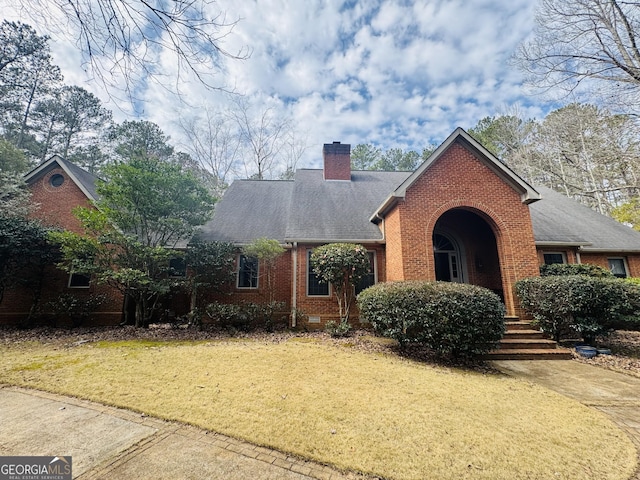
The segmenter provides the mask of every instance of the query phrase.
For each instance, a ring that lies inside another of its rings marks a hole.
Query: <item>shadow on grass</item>
[[[499,374],[500,372],[491,366],[485,361],[476,357],[462,357],[458,358],[450,356],[441,355],[425,346],[417,344],[411,344],[401,348],[397,345],[390,347],[390,351],[402,358],[430,365],[482,373],[494,373]]]

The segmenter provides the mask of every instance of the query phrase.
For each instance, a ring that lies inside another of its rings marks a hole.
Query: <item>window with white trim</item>
[[[543,254],[544,258],[544,262],[546,265],[559,264],[563,264],[567,263],[566,260],[566,256],[564,252],[546,252]]]
[[[307,296],[329,296],[329,287],[328,283],[324,283],[320,282],[320,278],[315,273],[312,266],[311,259],[312,250],[307,250]]]
[[[624,278],[628,277],[628,271],[625,259],[622,257],[614,257],[612,258],[608,258],[608,264],[610,269],[614,276],[620,278]]]
[[[259,262],[257,258],[240,254],[238,261],[238,267],[237,288],[258,289],[258,278]]]

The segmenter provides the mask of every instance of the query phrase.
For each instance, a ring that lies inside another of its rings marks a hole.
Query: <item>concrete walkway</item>
[[[602,368],[573,361],[539,361],[497,361],[491,362],[495,367],[504,373],[542,386],[578,401],[588,406],[601,411],[610,417],[621,429],[627,433],[638,449],[638,460],[639,466],[632,478],[636,480],[640,480],[640,378],[615,372]]]
[[[74,478],[83,480],[106,479],[157,479],[296,480],[320,479],[329,480],[366,479],[354,474],[344,474],[328,467],[197,428],[147,417],[140,414],[72,398],[31,390],[9,387],[0,388],[0,456],[44,455],[72,456]]]

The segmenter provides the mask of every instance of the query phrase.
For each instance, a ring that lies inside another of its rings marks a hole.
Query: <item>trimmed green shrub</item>
[[[345,337],[349,335],[352,328],[348,321],[342,321],[338,322],[334,321],[328,321],[325,326],[325,330],[331,337],[336,338],[340,338]]]
[[[350,307],[355,297],[354,287],[369,273],[371,268],[368,254],[366,248],[360,244],[342,243],[333,243],[316,247],[311,253],[311,263],[314,271],[321,283],[327,283],[331,285],[337,300],[341,322],[349,322]]]
[[[104,295],[91,295],[82,297],[66,293],[60,295],[56,300],[48,303],[48,307],[57,315],[64,317],[70,322],[71,327],[75,328],[80,326],[90,319],[92,315],[108,298]],[[56,320],[56,325],[59,323]]]
[[[283,302],[274,301],[263,304],[248,302],[240,304],[226,304],[214,303],[207,305],[205,310],[206,314],[213,322],[216,326],[236,330],[247,332],[254,328],[262,327],[269,331],[273,329],[274,325],[274,321],[273,317],[277,311],[282,311],[287,305]]]
[[[570,275],[568,276],[553,276],[523,279],[515,283],[515,289],[523,308],[532,315],[537,324],[556,341],[575,333],[579,334],[585,342],[592,343],[597,335],[605,334],[612,329],[615,322],[627,315],[633,314],[640,306],[638,290],[635,286],[615,278],[597,278],[584,275]]]
[[[540,265],[540,272],[541,276],[556,276],[579,275],[584,275],[597,278],[615,278],[611,271],[603,267],[592,264],[552,264],[548,265]]]
[[[625,315],[613,322],[613,328],[617,330],[631,330],[640,331],[640,278],[634,277],[623,279],[629,302],[630,301],[632,313]]]
[[[497,347],[498,343],[504,334],[504,306],[497,295],[487,289],[473,285],[443,282],[394,282],[377,284],[365,290],[357,296],[361,318],[369,321],[377,333],[398,340],[401,346],[414,342],[423,344],[440,354],[458,357],[485,353]]]

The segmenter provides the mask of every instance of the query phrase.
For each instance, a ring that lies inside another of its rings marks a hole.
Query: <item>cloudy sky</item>
[[[458,126],[469,129],[484,117],[517,108],[524,116],[540,118],[554,107],[538,96],[528,95],[522,85],[522,75],[508,63],[518,44],[530,34],[533,27],[535,1],[527,0],[401,0],[396,1],[350,0],[219,0],[213,6],[226,13],[227,20],[240,19],[221,45],[229,51],[251,50],[249,59],[224,61],[224,70],[215,77],[217,84],[244,93],[257,110],[269,108],[283,117],[291,118],[297,129],[306,135],[309,148],[300,166],[318,166],[323,142],[372,143],[384,148],[398,147],[419,150],[431,143],[439,143]],[[181,83],[182,101],[154,83],[144,83],[134,115],[156,122],[179,144],[181,135],[175,124],[176,118],[199,114],[206,107],[219,110],[229,100],[222,93],[207,90],[197,83]],[[132,119],[132,106],[111,96],[94,82],[88,80],[72,42],[55,37],[52,43],[55,62],[62,67],[66,82],[80,85],[97,94],[114,113],[117,120]],[[166,54],[159,61],[171,79],[172,57]],[[0,0],[0,6],[7,17],[12,0]]]

